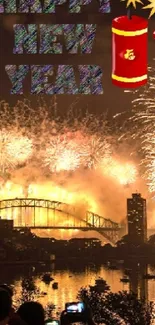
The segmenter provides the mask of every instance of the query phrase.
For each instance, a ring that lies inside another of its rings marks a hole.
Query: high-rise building
[[[127,211],[128,231],[128,235],[130,240],[134,243],[138,244],[142,244],[146,242],[147,240],[147,224],[146,205],[146,199],[143,199],[139,193],[134,193],[130,199],[127,199]]]

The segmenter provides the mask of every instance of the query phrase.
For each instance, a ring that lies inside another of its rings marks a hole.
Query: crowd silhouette
[[[13,307],[13,303],[12,299],[13,297],[13,293],[12,289],[8,286],[4,284],[3,284],[1,285],[0,286],[0,325],[37,325],[54,324],[54,321],[52,319],[47,321],[45,318],[45,313],[44,309],[40,303],[33,301],[27,301],[21,304],[19,308],[16,311]],[[72,323],[79,322],[87,323],[89,325],[95,325],[95,324],[92,319],[90,310],[87,307],[84,314],[80,314],[68,315],[65,310],[61,314],[59,323],[63,325],[67,325]]]
[[[91,292],[83,288],[79,292],[78,297],[84,306],[84,310],[79,312],[68,312],[66,308],[61,314],[59,320],[49,319],[47,320],[45,316],[45,311],[43,307],[39,302],[31,301],[26,301],[19,306],[18,309],[13,308],[13,290],[8,286],[4,284],[0,286],[0,325],[58,325],[81,324],[94,325],[98,324],[107,325],[151,325],[151,308],[148,309],[147,304],[137,300],[136,295],[122,292],[116,294],[110,293],[102,296],[97,294],[97,292]]]

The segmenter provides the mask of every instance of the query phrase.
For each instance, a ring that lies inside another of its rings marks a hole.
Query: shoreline
[[[93,257],[89,258],[85,257],[85,259],[82,255],[82,259],[81,261],[81,257],[62,257],[57,258],[54,260],[45,260],[47,261],[42,260],[36,261],[32,260],[14,261],[0,261],[0,265],[29,265],[33,266],[35,265],[39,266],[43,266],[60,263],[66,264],[67,263],[75,263],[76,261],[80,261],[81,264],[89,263],[87,264],[91,265],[98,264],[102,264],[110,262],[118,264],[120,264],[120,265],[130,261],[136,262],[145,262],[148,264],[154,262],[155,258],[155,256],[154,255],[149,257],[147,256],[139,256],[131,255],[125,257],[123,256],[118,258],[114,257],[109,257],[105,258],[105,257],[98,259]]]

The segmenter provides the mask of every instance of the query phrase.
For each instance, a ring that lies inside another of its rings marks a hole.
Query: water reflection
[[[39,301],[46,309],[47,305],[55,304],[57,313],[63,310],[66,302],[73,301],[75,300],[79,289],[84,286],[94,285],[95,279],[101,277],[105,279],[113,292],[117,292],[121,290],[132,291],[136,293],[140,298],[144,298],[147,300],[155,301],[155,281],[144,279],[144,275],[148,273],[155,274],[155,266],[148,266],[144,263],[130,262],[128,264],[120,266],[118,270],[112,270],[104,265],[95,267],[93,264],[89,266],[79,265],[78,266],[72,265],[61,265],[57,266],[53,265],[49,267],[45,266],[44,270],[38,268],[33,272],[28,268],[16,268],[5,267],[0,270],[0,282],[2,282],[14,285],[14,304],[17,305],[20,303],[22,298],[25,299],[25,286],[23,280],[25,278],[31,277],[31,280],[37,288],[32,287],[28,295],[35,300]],[[54,279],[55,282],[58,282],[58,290],[54,290],[52,287],[52,282],[48,285],[42,281],[42,277],[45,272],[49,272]],[[119,282],[126,272],[128,275],[129,283],[125,283]]]
[[[144,300],[148,301],[148,280],[143,277],[147,274],[147,265],[144,263],[140,263],[134,262],[136,263],[132,263],[132,268],[130,273],[129,274],[130,284],[129,288],[131,292],[132,291],[137,294],[140,299],[146,299]]]

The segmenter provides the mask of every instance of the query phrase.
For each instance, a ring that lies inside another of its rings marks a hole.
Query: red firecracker
[[[126,16],[122,16],[114,19],[112,23],[112,82],[119,87],[126,88],[136,88],[143,85],[147,83],[147,68],[148,62],[147,55],[148,43],[147,45],[148,37],[148,21],[143,18],[138,16],[134,16],[130,19]]]

